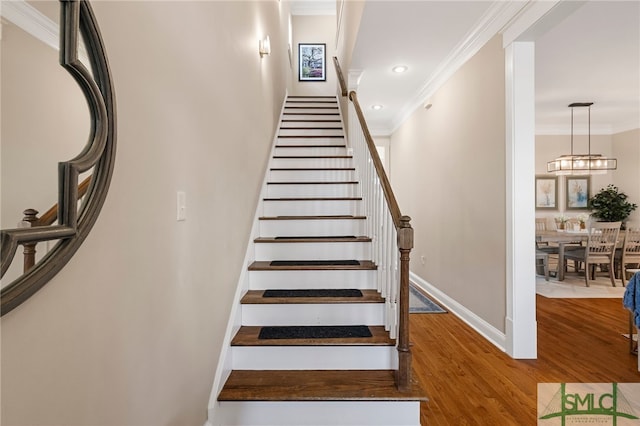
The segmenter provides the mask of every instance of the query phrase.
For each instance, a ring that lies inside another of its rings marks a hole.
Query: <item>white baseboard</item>
[[[410,272],[410,282],[422,289],[434,298],[438,302],[448,309],[452,313],[456,315],[494,345],[502,351],[506,351],[506,335],[502,332],[465,307],[431,284],[412,272]]]

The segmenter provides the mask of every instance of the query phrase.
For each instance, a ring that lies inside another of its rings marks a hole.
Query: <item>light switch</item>
[[[182,221],[186,220],[186,193],[182,191],[178,191],[177,194],[177,221]]]

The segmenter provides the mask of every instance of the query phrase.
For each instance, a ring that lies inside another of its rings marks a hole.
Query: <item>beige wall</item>
[[[613,146],[612,153],[618,162],[618,169],[612,172],[614,183],[619,189],[627,194],[630,202],[634,203],[640,206],[640,129],[637,129],[612,135],[612,142]],[[640,207],[633,212],[629,218],[632,221],[640,221]]]
[[[292,17],[293,39],[293,59],[292,94],[300,96],[327,95],[333,95],[336,91],[337,79],[332,59],[335,55],[336,17],[332,15],[320,16],[296,15]],[[300,82],[298,78],[298,43],[326,43],[326,81],[304,81]]]
[[[361,18],[365,3],[364,1],[350,0],[339,0],[337,3],[337,15],[338,24],[336,46],[336,56],[338,59],[346,82],[348,85],[348,75],[350,67],[353,49],[356,41]],[[340,103],[343,113],[343,119],[346,128],[348,128],[348,101],[347,97],[340,97]],[[338,86],[335,93],[339,93],[340,90]]]
[[[547,162],[561,155],[570,154],[571,150],[570,135],[536,135],[535,160],[535,171],[537,176],[555,176],[546,172]],[[558,210],[536,210],[536,217],[546,217],[551,218],[563,215],[566,217],[575,217],[581,214],[589,213],[583,210],[566,210],[566,178],[563,176],[558,176]],[[612,139],[610,135],[591,135],[591,152],[608,156],[612,156]],[[598,175],[591,175],[591,180],[590,197],[598,191],[612,182],[612,173]],[[584,135],[574,135],[574,153],[587,153],[587,137]]]
[[[206,419],[208,400],[230,308],[242,262],[270,146],[289,74],[286,33],[287,2],[131,2],[94,2],[112,68],[118,111],[118,150],[112,186],[103,211],[91,234],[65,269],[25,304],[2,318],[2,425],[72,425],[201,426]],[[179,189],[187,193],[187,221],[176,222],[176,193]],[[272,55],[260,60],[257,40],[266,33],[271,37]]]
[[[447,81],[431,99],[433,106],[430,110],[418,109],[391,137],[391,179],[403,213],[411,216],[415,234],[415,247],[412,253],[411,270],[499,330],[505,332],[506,299],[505,194],[505,96],[504,53],[501,44],[501,38],[496,36]]]
[[[609,184],[615,185],[629,196],[629,201],[640,205],[640,129],[609,135],[591,135],[591,152],[615,158],[618,160],[618,169],[604,174],[591,175],[591,182],[590,197]],[[536,135],[536,175],[550,176],[546,172],[546,163],[560,155],[570,153],[570,135]],[[558,181],[558,194],[559,206],[558,210],[549,211],[541,210],[536,211],[536,216],[552,218],[561,215],[568,217],[574,217],[582,213],[589,213],[586,211],[566,210],[565,205],[565,177],[559,176]],[[574,135],[574,153],[586,153],[586,135]],[[631,214],[630,220],[640,220],[640,212],[636,211]]]

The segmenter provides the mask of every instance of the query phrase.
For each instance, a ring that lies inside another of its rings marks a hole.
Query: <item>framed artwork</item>
[[[535,204],[536,210],[558,210],[558,178],[555,176],[550,176],[540,175],[535,177]]]
[[[326,44],[322,43],[309,44],[305,43],[298,43],[298,50],[299,74],[299,81],[326,81]]]
[[[588,210],[588,200],[590,196],[590,176],[567,176],[565,179],[565,208],[568,210]]]

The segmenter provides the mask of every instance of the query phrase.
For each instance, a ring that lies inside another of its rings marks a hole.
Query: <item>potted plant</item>
[[[624,193],[619,191],[616,186],[610,184],[605,188],[601,189],[598,193],[588,200],[588,208],[592,210],[592,216],[600,221],[609,222],[615,222],[619,221],[624,222],[628,217],[638,206],[634,203],[627,202],[628,196]]]

